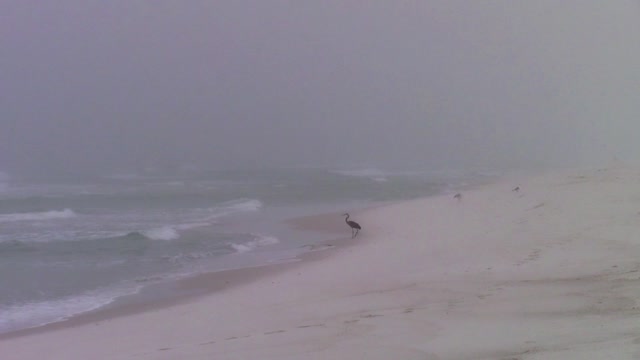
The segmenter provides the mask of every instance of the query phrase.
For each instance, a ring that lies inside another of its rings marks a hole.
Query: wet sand
[[[637,300],[640,296],[640,170],[627,168],[561,171],[534,177],[505,179],[492,184],[463,191],[459,202],[450,195],[414,200],[351,214],[364,228],[354,241],[334,233],[329,250],[310,253],[300,262],[201,276],[185,282],[180,286],[213,286],[215,291],[146,311],[95,320],[0,340],[2,359],[292,359],[447,359],[454,360],[607,359],[635,359],[640,357],[640,305]]]

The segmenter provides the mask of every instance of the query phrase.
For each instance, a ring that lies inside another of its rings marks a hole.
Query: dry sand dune
[[[367,210],[353,216],[364,228],[356,240],[348,239],[349,229],[343,224],[345,237],[331,243],[348,245],[312,254],[303,262],[246,272],[245,276],[255,279],[182,303],[143,312],[0,340],[0,358],[4,360],[23,359],[403,359],[474,359],[522,360],[539,359],[640,359],[640,236],[640,170],[619,168],[596,170],[558,172],[537,177],[510,179],[464,192],[464,200],[458,202],[449,195],[416,200]],[[517,183],[519,192],[511,191]]]

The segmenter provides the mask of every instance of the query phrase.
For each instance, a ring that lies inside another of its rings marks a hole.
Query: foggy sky
[[[640,4],[635,1],[435,1],[273,0],[107,1],[63,0],[52,2],[9,0],[0,2],[0,170],[44,173],[59,171],[122,171],[152,166],[173,167],[189,164],[214,168],[233,166],[347,166],[434,168],[564,166],[640,158]]]

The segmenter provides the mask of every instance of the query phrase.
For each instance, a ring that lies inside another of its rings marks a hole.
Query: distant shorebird
[[[519,192],[520,191],[520,187],[518,186],[513,189],[511,190],[514,192]]]
[[[352,231],[352,239],[356,237],[361,227],[358,223],[354,221],[348,220],[350,216],[348,213],[346,213],[342,215],[345,216],[346,216],[345,221]]]
[[[459,202],[462,198],[462,195],[459,193],[458,193],[454,195],[454,199],[457,199]]]

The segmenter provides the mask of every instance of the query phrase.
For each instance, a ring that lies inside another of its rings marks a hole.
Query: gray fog
[[[35,174],[130,171],[150,167],[173,169],[191,166],[211,168],[317,166],[440,169],[473,167],[514,168],[600,164],[615,159],[633,161],[640,156],[640,4],[636,1],[459,1],[247,0],[61,1],[7,0],[0,3],[0,171]]]

